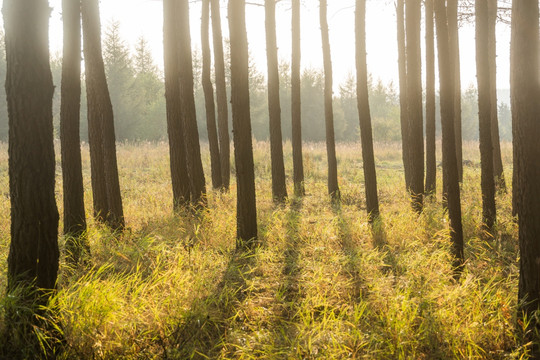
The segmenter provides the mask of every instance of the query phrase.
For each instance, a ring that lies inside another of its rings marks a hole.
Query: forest
[[[62,53],[51,53],[51,0],[3,0],[0,58],[0,118],[0,359],[540,359],[540,145],[540,2],[536,0],[387,0],[396,22],[390,24],[397,47],[396,81],[385,82],[370,74],[367,40],[376,37],[368,25],[372,1],[355,0],[342,10],[355,14],[348,35],[341,39],[354,51],[354,67],[344,79],[336,80],[335,71],[342,63],[332,53],[332,14],[327,0],[161,0],[163,62],[158,64],[150,43],[142,35],[132,47],[122,35],[120,21],[104,23],[100,0],[60,0],[62,28]],[[321,67],[306,66],[304,17],[311,9],[317,11]],[[259,7],[264,13],[265,65],[261,66],[250,42],[249,7]],[[463,62],[460,53],[464,25],[474,28],[475,84],[462,83]],[[285,59],[277,32],[286,13],[291,56]],[[501,25],[511,33],[509,54],[497,51]],[[500,70],[510,73],[510,90],[496,86]],[[201,28],[193,32],[194,8]]]

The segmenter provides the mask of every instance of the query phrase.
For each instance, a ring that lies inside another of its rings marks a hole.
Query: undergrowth
[[[269,143],[257,142],[254,147],[260,247],[246,252],[235,251],[235,215],[236,193],[234,181],[228,194],[209,190],[207,209],[173,215],[167,144],[125,144],[118,147],[119,170],[128,229],[117,235],[90,219],[87,238],[92,254],[79,267],[71,268],[62,260],[57,290],[48,307],[57,310],[63,346],[59,359],[330,359],[353,358],[378,359],[526,359],[531,344],[522,345],[516,317],[518,270],[517,228],[511,216],[511,192],[497,194],[498,220],[496,238],[487,241],[481,232],[481,202],[477,144],[466,144],[464,156],[472,161],[465,167],[462,200],[466,263],[462,277],[456,282],[451,265],[448,224],[441,205],[440,167],[437,196],[426,199],[424,212],[418,216],[412,210],[404,186],[399,145],[376,144],[377,169],[381,218],[369,226],[365,209],[361,153],[359,144],[338,145],[341,205],[333,205],[327,196],[325,148],[320,144],[305,144],[306,197],[291,197],[283,206],[272,203]],[[0,288],[5,288],[9,234],[9,197],[5,192],[0,199]],[[83,148],[86,212],[91,214],[91,201],[88,147]],[[5,145],[0,156],[0,183],[7,192],[7,157]],[[292,160],[290,144],[284,146],[289,190],[292,194]],[[507,184],[512,175],[509,160],[510,144],[503,144]],[[205,169],[209,175],[209,155],[207,149],[202,152]],[[0,312],[11,306],[8,297],[0,300]],[[61,208],[63,194],[57,190],[58,203]],[[46,344],[48,335],[36,329]],[[61,181],[59,164],[57,180]]]

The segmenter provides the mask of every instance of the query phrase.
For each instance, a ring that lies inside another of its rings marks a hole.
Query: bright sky
[[[162,24],[162,0],[100,0],[102,26],[106,26],[114,20],[120,21],[122,37],[132,46],[141,35],[149,41],[157,65],[161,67],[163,62]],[[367,36],[368,70],[375,79],[380,79],[386,83],[393,81],[397,87],[397,51],[394,1],[384,0],[367,1]],[[328,15],[335,86],[342,82],[350,72],[354,72],[354,0],[329,0]],[[314,67],[322,69],[321,40],[317,0],[305,0],[301,10],[302,34],[302,68]],[[259,71],[265,73],[266,69],[264,14],[264,7],[247,5],[247,21],[249,48],[256,61]],[[462,83],[464,88],[476,83],[474,25],[464,25],[460,30],[460,44],[462,71]],[[290,1],[286,0],[279,2],[277,10],[277,37],[280,58],[289,60],[291,44],[290,37],[291,22]],[[498,45],[498,88],[509,88],[509,52],[510,26],[500,25],[497,31]],[[49,0],[53,10],[50,26],[50,37],[51,51],[61,53],[62,39],[61,8],[61,0]],[[200,48],[200,13],[201,3],[190,1],[191,13],[191,35],[193,47]],[[227,38],[226,0],[221,0],[223,34]]]

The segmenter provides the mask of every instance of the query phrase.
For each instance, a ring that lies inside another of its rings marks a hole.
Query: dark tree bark
[[[424,179],[424,151],[423,128],[422,91],[420,36],[421,10],[421,0],[406,0],[406,36],[407,80],[408,113],[409,133],[409,150],[410,172],[410,182],[407,187],[411,193],[412,207],[417,212],[421,212],[423,207]]]
[[[447,9],[443,1],[436,0],[434,5],[437,34],[438,55],[440,90],[440,107],[442,131],[443,169],[443,174],[447,188],[447,205],[452,245],[452,253],[454,258],[453,265],[459,271],[462,267],[464,263],[463,231],[461,217],[460,192],[456,150],[454,114],[454,97],[455,93],[454,89],[455,85],[454,77],[455,69],[453,62],[454,58],[450,56],[450,39],[448,31]]]
[[[253,245],[257,237],[256,200],[251,125],[249,91],[249,73],[248,48],[245,18],[245,0],[230,0],[228,6],[228,12],[230,39],[231,63],[231,96],[233,123],[233,134],[237,184],[237,248]]]
[[[178,21],[177,26],[179,46],[179,67],[180,101],[184,131],[184,140],[190,184],[191,202],[196,206],[204,205],[206,202],[206,191],[205,178],[201,158],[199,136],[197,125],[194,92],[193,67],[191,48],[191,41],[189,23],[189,0],[180,0],[178,7]]]
[[[203,0],[202,7],[201,30],[202,60],[202,83],[205,100],[206,118],[208,136],[211,162],[211,170],[212,184],[214,189],[218,189],[222,187],[221,161],[219,151],[219,147],[217,131],[213,86],[211,80],[211,54],[209,38],[210,0]]]
[[[456,152],[458,168],[459,180],[461,183],[463,180],[463,166],[462,143],[462,117],[461,100],[460,57],[459,41],[458,22],[458,0],[447,0],[448,29],[450,41],[450,54],[453,58],[454,70],[455,77],[454,78],[454,116],[455,130]]]
[[[491,84],[488,47],[488,5],[486,1],[475,1],[476,37],[476,61],[478,89],[479,123],[480,143],[481,165],[481,179],[483,214],[483,228],[491,235],[496,218],[495,193],[495,184],[493,168],[493,153],[491,123],[491,95],[490,97]]]
[[[301,46],[300,13],[300,0],[292,0],[292,48],[291,71],[291,108],[292,130],[293,171],[293,177],[295,193],[298,197],[305,195],[303,161],[302,146],[301,111],[301,75],[300,71],[301,63]]]
[[[83,235],[86,230],[86,221],[85,212],[79,127],[80,123],[81,69],[81,4],[79,0],[62,0],[62,11],[64,35],[61,92],[60,130],[63,188],[64,222],[64,233],[66,237],[66,248],[72,261],[76,263],[83,249]]]
[[[322,43],[324,70],[324,101],[325,115],[326,137],[326,141],[328,164],[328,192],[333,201],[338,201],[340,197],[337,174],[337,162],[335,146],[335,141],[333,111],[333,81],[331,55],[330,50],[329,33],[327,19],[327,0],[320,0],[320,20]]]
[[[190,200],[190,189],[184,141],[184,130],[182,120],[182,113],[180,101],[179,70],[179,63],[178,32],[176,27],[178,22],[178,3],[174,0],[164,0],[163,4],[164,8],[164,60],[165,90],[167,121],[167,127],[169,142],[170,163],[173,195],[173,206],[175,211],[189,204]]]
[[[489,58],[490,80],[491,123],[491,128],[493,149],[494,171],[496,184],[501,191],[506,192],[506,182],[505,180],[501,152],[498,119],[497,91],[496,80],[496,33],[497,11],[497,0],[488,0],[488,52]]]
[[[371,120],[368,91],[368,83],[366,53],[366,31],[365,27],[366,5],[365,0],[356,0],[356,11],[355,15],[356,29],[356,63],[357,85],[357,104],[359,115],[361,142],[362,146],[363,166],[365,182],[366,196],[366,208],[370,222],[379,216],[379,207],[377,189],[377,183],[374,154],[373,145]]]
[[[49,62],[48,37],[48,27],[50,10],[46,0],[21,1],[17,0],[4,0],[3,7],[7,69],[5,86],[7,98],[9,125],[9,188],[11,204],[11,240],[8,260],[7,287],[8,295],[20,287],[25,291],[19,301],[29,301],[28,306],[36,299],[40,304],[45,303],[56,285],[59,258],[58,239],[58,226],[59,216],[55,200],[55,159],[53,143],[52,102],[54,90]],[[5,315],[14,327],[28,327],[27,320],[33,323],[39,321],[35,315],[28,319],[23,312],[15,311]],[[42,288],[46,291],[35,291]]]
[[[516,158],[517,174],[517,206],[519,230],[520,259],[519,300],[519,309],[518,317],[522,317],[521,311],[531,322],[531,332],[527,336],[531,341],[539,324],[533,314],[538,310],[540,302],[540,242],[540,180],[540,147],[537,142],[540,137],[540,108],[538,100],[540,96],[539,51],[539,4],[537,0],[514,0],[512,8],[511,61],[511,90],[512,118],[514,125],[514,146]],[[540,349],[537,344],[533,349],[532,358],[540,358]]]
[[[405,0],[397,0],[396,16],[397,18],[397,31],[398,53],[399,83],[400,115],[400,119],[402,143],[402,155],[406,188],[409,189],[411,167],[409,157],[409,133],[408,108],[407,85],[407,63],[406,56],[405,33],[405,16],[404,12],[405,6]]]
[[[101,28],[98,0],[82,0],[82,15],[84,50],[86,77],[89,131],[90,155],[95,157],[91,162],[92,167],[100,163],[97,170],[100,171],[102,166],[105,189],[107,212],[97,215],[104,216],[107,225],[116,230],[121,230],[125,226],[118,174],[116,151],[113,111],[106,79],[101,47]],[[100,182],[94,186],[100,192],[98,201],[102,201],[102,185],[101,176],[94,182]],[[96,148],[100,148],[102,157],[98,158],[100,151],[96,152]]]
[[[425,127],[426,131],[426,169],[425,190],[427,194],[435,194],[436,190],[436,122],[435,91],[435,63],[434,40],[433,5],[433,0],[425,0],[425,7],[426,45],[426,123]]]
[[[282,202],[287,198],[283,153],[281,123],[281,112],[279,92],[279,80],[278,61],[276,31],[276,0],[265,0],[266,47],[267,51],[268,83],[268,99],[269,119],[270,135],[271,157],[272,185],[272,194],[275,201]]]
[[[216,87],[216,98],[217,102],[220,151],[222,179],[223,188],[228,191],[230,183],[230,140],[229,135],[228,112],[225,72],[223,44],[221,25],[221,21],[219,0],[211,0],[212,26],[214,50],[214,63]]]

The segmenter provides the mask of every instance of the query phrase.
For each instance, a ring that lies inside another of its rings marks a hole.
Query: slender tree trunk
[[[90,106],[90,101],[87,101],[88,134],[91,168],[91,180],[93,203],[93,215],[97,221],[104,222],[109,212],[109,207],[107,197],[107,190],[103,158],[102,137],[103,130],[102,119],[97,113],[98,109],[94,106]],[[85,58],[87,52],[95,52],[95,49],[90,50],[91,44],[90,24],[89,21],[83,19],[83,38],[84,44],[83,46]],[[83,4],[89,0],[81,0],[81,13],[83,10],[83,6],[90,6]],[[85,69],[85,78],[88,85],[88,69]],[[93,92],[92,104],[95,104],[95,97],[94,93],[96,90],[92,88]],[[87,85],[87,96],[90,90]],[[100,55],[89,54],[95,57]],[[89,16],[82,13],[82,16]],[[97,31],[101,31],[99,27]],[[92,86],[96,86],[93,82]]]
[[[97,0],[82,0],[82,18],[85,62],[88,109],[88,122],[97,125],[94,129],[100,128],[101,132],[88,136],[93,138],[94,147],[101,147],[102,159],[96,159],[92,164],[100,161],[103,165],[103,172],[106,192],[107,212],[105,216],[106,223],[115,230],[122,230],[125,224],[124,220],[117,165],[114,123],[113,111],[106,80],[101,47],[101,27],[99,15],[99,6]]]
[[[272,192],[274,200],[280,202],[284,201],[287,197],[282,141],[281,120],[281,113],[279,91],[279,80],[278,61],[276,31],[276,0],[265,0],[265,14],[266,36],[267,59],[268,75],[268,101],[270,134],[271,155],[272,183]]]
[[[435,194],[436,190],[436,118],[435,95],[435,62],[434,39],[433,6],[433,0],[426,0],[425,5],[426,46],[426,123],[425,127],[426,131],[426,169],[425,190],[427,194]]]
[[[424,151],[423,128],[422,91],[420,36],[421,10],[421,0],[406,0],[406,28],[407,86],[408,108],[409,138],[410,183],[408,187],[411,193],[412,207],[417,212],[421,212],[423,207],[424,179]]]
[[[408,108],[407,85],[407,64],[406,55],[405,32],[405,15],[404,11],[405,7],[405,0],[397,0],[396,17],[397,15],[397,31],[398,53],[399,81],[400,116],[401,133],[402,141],[402,155],[404,170],[406,189],[409,190],[411,166],[410,167],[409,152],[409,133]]]
[[[480,143],[481,165],[481,180],[483,211],[483,228],[492,235],[494,224],[496,220],[495,191],[495,184],[493,168],[493,153],[491,123],[491,111],[490,96],[491,84],[488,49],[488,5],[486,1],[476,1],[475,6],[476,32],[476,61],[478,88],[479,123]]]
[[[300,18],[300,0],[292,0],[292,48],[291,71],[291,108],[292,130],[293,171],[295,195],[300,196],[305,195],[303,162],[302,145],[301,112],[301,76],[300,72],[301,62],[301,41]]]
[[[327,153],[328,163],[328,191],[333,201],[338,201],[340,197],[337,174],[337,162],[335,146],[334,124],[333,113],[333,83],[332,66],[330,48],[329,33],[327,19],[327,0],[320,0],[320,19],[322,43],[325,82],[324,89],[324,102],[325,114],[326,136]]]
[[[216,95],[218,115],[219,136],[222,178],[222,183],[225,190],[229,190],[230,178],[230,142],[229,135],[228,112],[225,71],[222,33],[221,26],[221,20],[219,0],[211,0],[212,26],[214,50],[214,63],[216,87]]]
[[[211,172],[213,188],[218,189],[222,187],[221,161],[219,151],[214,98],[213,86],[211,80],[211,54],[209,38],[210,0],[203,0],[202,7],[201,32],[202,56],[202,83],[205,100],[206,118],[208,136],[211,162]]]
[[[83,249],[83,240],[81,236],[86,230],[86,221],[84,203],[84,193],[81,156],[79,127],[80,123],[81,69],[81,4],[79,0],[62,0],[62,6],[64,37],[61,90],[60,129],[62,167],[64,218],[64,233],[66,237],[66,247],[72,261],[77,262]]]
[[[512,8],[511,63],[511,83],[512,117],[515,129],[514,146],[517,162],[517,206],[519,230],[520,257],[519,302],[518,317],[526,316],[531,322],[527,338],[532,341],[536,330],[539,326],[538,320],[534,316],[540,305],[540,242],[540,181],[540,147],[537,142],[540,137],[540,107],[538,101],[540,96],[539,53],[539,4],[537,0],[514,0]],[[530,358],[538,359],[540,355],[540,348],[536,344]]]
[[[368,83],[366,53],[366,31],[365,27],[366,5],[365,0],[356,0],[356,11],[355,15],[356,19],[356,63],[357,85],[357,104],[359,115],[362,150],[366,195],[366,208],[369,218],[370,222],[379,216],[379,207],[377,189],[377,183],[373,144],[371,120],[368,91]]]
[[[488,52],[489,58],[490,80],[491,123],[491,127],[493,150],[494,172],[496,184],[501,191],[506,192],[506,183],[505,179],[501,153],[498,119],[497,91],[496,78],[496,32],[497,10],[498,5],[496,0],[488,0]]]
[[[253,154],[249,96],[249,75],[248,48],[245,18],[245,0],[229,0],[228,11],[231,59],[231,96],[233,123],[234,147],[237,182],[237,247],[240,248],[254,244],[257,237],[256,202]]]
[[[187,160],[187,165],[190,182],[191,200],[194,205],[198,206],[206,204],[206,191],[205,178],[201,158],[199,136],[196,118],[196,112],[194,94],[194,87],[191,46],[191,41],[189,23],[189,0],[180,0],[178,7],[178,24],[177,22],[179,37],[179,67],[180,101],[184,130],[184,141]]]
[[[459,182],[463,182],[463,166],[462,143],[462,116],[461,101],[460,54],[459,43],[458,20],[458,0],[447,0],[448,7],[447,11],[448,21],[448,29],[450,40],[450,54],[453,58],[454,70],[455,77],[454,78],[455,85],[454,86],[454,116],[455,130],[456,152],[458,168]]]
[[[436,0],[434,8],[437,33],[438,57],[440,89],[440,105],[442,132],[443,168],[443,176],[447,185],[447,206],[449,218],[450,232],[452,244],[452,252],[454,259],[453,265],[459,271],[462,267],[464,263],[463,231],[462,227],[458,168],[456,154],[456,144],[454,134],[455,130],[454,115],[454,97],[455,93],[454,88],[455,84],[454,77],[455,68],[453,64],[454,58],[450,56],[450,41],[448,30],[447,10],[443,0]]]
[[[184,141],[184,130],[182,120],[182,113],[180,101],[179,72],[179,65],[178,32],[176,28],[178,9],[178,3],[174,0],[164,0],[163,7],[164,5],[164,60],[165,90],[167,121],[167,127],[169,142],[170,163],[173,195],[173,202],[174,210],[177,211],[182,207],[188,205],[190,201],[190,195],[189,178],[188,174]]]
[[[54,90],[49,62],[48,37],[48,27],[50,11],[47,0],[22,1],[18,0],[4,0],[3,7],[7,69],[5,86],[7,98],[9,131],[8,165],[11,208],[11,239],[8,259],[7,278],[7,300],[3,305],[15,304],[4,307],[7,327],[0,343],[0,353],[9,354],[6,358],[25,358],[22,348],[35,347],[36,351],[41,350],[32,326],[44,327],[40,319],[45,310],[36,306],[46,304],[55,287],[59,262],[58,231],[59,216],[55,200],[55,159],[53,142],[52,101]]]

